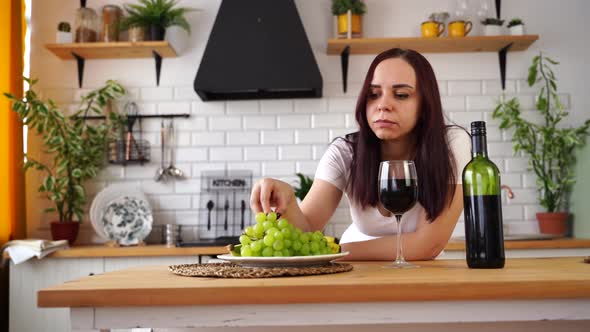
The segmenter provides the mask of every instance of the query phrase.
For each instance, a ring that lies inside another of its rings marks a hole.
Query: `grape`
[[[274,252],[275,251],[271,248],[273,247],[265,247],[262,252],[262,255],[265,257],[269,257],[273,256]]]
[[[272,246],[274,250],[282,250],[284,247],[284,242],[281,240],[280,239],[276,239]]]
[[[256,237],[260,237],[257,235],[265,233],[264,232],[264,228],[262,224],[258,223],[255,225],[254,225],[253,229]]]
[[[248,257],[252,256],[277,257],[302,256],[328,254],[339,252],[340,248],[333,237],[325,236],[321,231],[305,232],[289,223],[286,218],[281,218],[277,220],[277,213],[273,212],[266,214],[262,212],[255,215],[256,222],[254,225],[246,227],[239,239],[240,245],[232,249],[232,255]]]
[[[268,231],[270,229],[274,227],[273,222],[272,222],[268,220],[262,223],[264,230],[264,231]]]
[[[267,217],[266,219],[266,214],[263,213],[265,212],[260,212],[256,214],[255,218],[257,223],[261,223],[265,221],[266,221]]]
[[[249,236],[245,235],[241,235],[239,238],[240,243],[244,245],[247,245],[251,243],[251,240]]]
[[[274,238],[278,240],[283,240],[284,238],[283,233],[279,231],[278,231],[274,233]]]
[[[311,234],[311,237],[312,241],[319,242],[323,237],[324,236],[320,233],[322,232],[316,231]]]
[[[315,241],[314,241],[312,242],[311,242],[309,246],[311,251],[313,252],[317,252],[320,248],[319,243]]]
[[[263,240],[265,245],[269,247],[271,247],[273,244],[275,240],[274,236],[272,234],[268,234],[264,236]]]
[[[280,232],[282,233],[284,238],[286,239],[290,239],[292,236],[292,232],[287,228],[282,228]]]
[[[288,228],[290,224],[288,222],[285,218],[282,218],[278,220],[277,224],[279,228],[279,229],[283,230],[282,229]]]
[[[250,247],[246,245],[241,247],[241,251],[240,252],[241,256],[247,257],[252,256],[252,251]]]
[[[285,238],[284,243],[285,248],[291,248],[292,246],[292,241],[290,239],[286,239]]]
[[[301,254],[305,256],[309,255],[310,251],[310,248],[308,243],[303,243],[300,249]]]
[[[299,238],[300,242],[303,244],[305,244],[309,242],[310,240],[310,238],[308,234],[306,233],[302,233]]]
[[[273,222],[277,220],[277,214],[274,212],[269,212],[267,215],[267,220]]]
[[[261,252],[263,246],[263,242],[260,240],[258,240],[251,243],[250,246],[253,252]]]

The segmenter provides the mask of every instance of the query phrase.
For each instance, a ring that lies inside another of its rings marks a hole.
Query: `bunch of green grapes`
[[[260,212],[255,216],[256,224],[252,226],[248,226],[239,238],[240,244],[235,246],[231,253],[238,256],[251,257],[259,256],[264,257],[300,256],[319,255],[337,253],[339,250],[339,245],[334,242],[334,238],[325,236],[320,231],[310,232],[303,232],[291,224],[284,218],[277,219],[277,215],[274,211],[267,214]]]

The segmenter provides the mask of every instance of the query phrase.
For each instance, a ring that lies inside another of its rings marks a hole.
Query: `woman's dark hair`
[[[376,56],[369,68],[359,96],[357,102],[355,113],[356,120],[359,126],[359,131],[346,136],[346,141],[353,146],[353,158],[351,168],[351,199],[358,203],[364,208],[368,206],[376,206],[378,199],[377,181],[380,161],[380,148],[379,139],[371,129],[367,121],[366,108],[368,91],[377,65],[386,59],[395,58],[401,58],[414,68],[416,78],[416,86],[419,96],[419,113],[417,123],[411,134],[415,137],[414,161],[416,166],[418,181],[418,200],[425,209],[429,220],[434,220],[451,201],[454,194],[454,185],[456,177],[461,175],[455,173],[455,160],[449,145],[446,133],[448,128],[445,124],[437,81],[431,66],[427,60],[418,52],[406,49],[395,48],[383,52]]]

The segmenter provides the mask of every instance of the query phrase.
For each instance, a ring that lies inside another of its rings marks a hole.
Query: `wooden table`
[[[443,260],[419,262],[419,269],[398,270],[382,268],[389,262],[354,262],[354,271],[338,274],[301,277],[258,279],[228,279],[179,277],[169,272],[166,266],[152,266],[127,269],[84,278],[40,290],[38,294],[38,306],[43,307],[71,307],[71,331],[92,331],[101,329],[138,327],[195,329],[201,327],[347,325],[353,331],[355,326],[381,324],[417,324],[428,323],[425,331],[445,324],[477,322],[538,322],[548,320],[555,324],[573,322],[583,329],[590,328],[590,266],[579,257],[568,258],[508,259],[505,269],[487,270],[466,269],[465,261]]]

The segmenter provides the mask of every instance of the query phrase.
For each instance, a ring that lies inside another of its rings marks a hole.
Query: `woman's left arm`
[[[455,184],[455,192],[451,202],[434,221],[430,223],[425,218],[418,221],[416,231],[411,233],[403,233],[403,252],[405,260],[431,260],[438,256],[448,242],[456,225],[458,219],[463,209],[463,190],[461,184]],[[395,260],[395,249],[397,245],[396,239],[396,235],[394,234],[367,241],[346,243],[341,245],[343,252],[349,250],[350,254],[343,259],[350,260]]]

